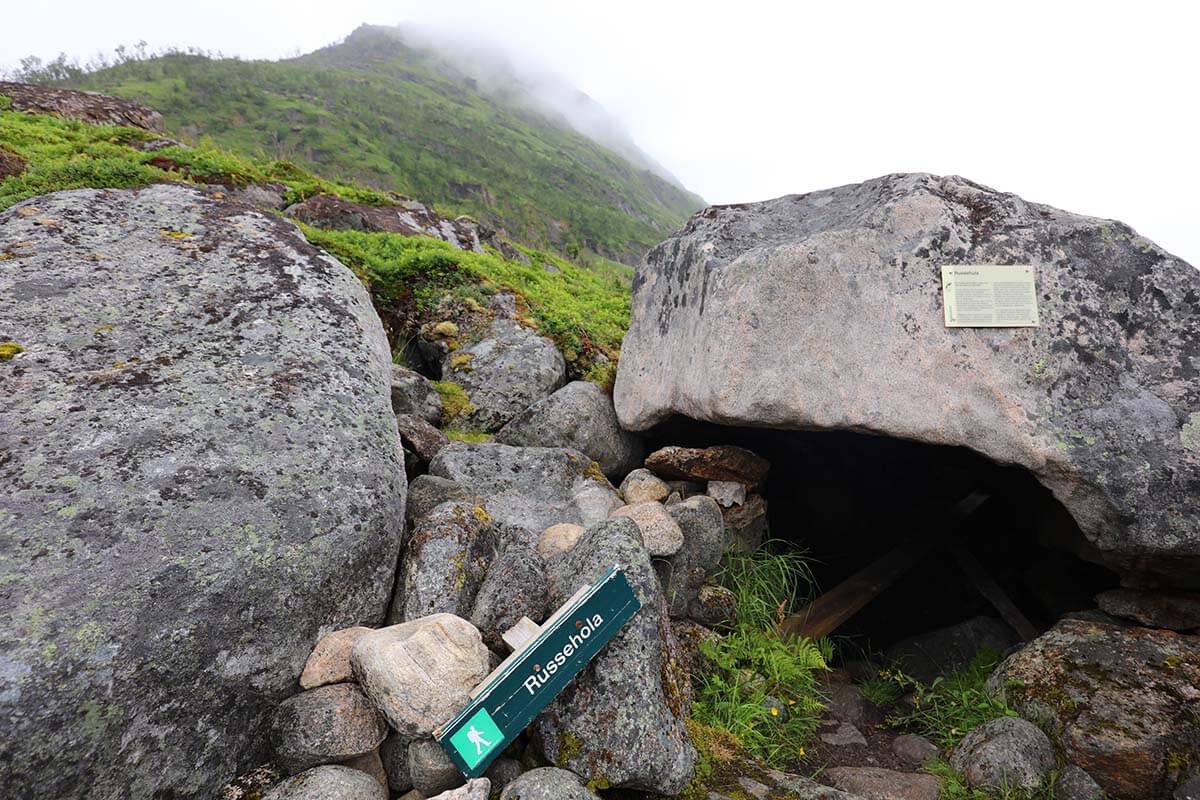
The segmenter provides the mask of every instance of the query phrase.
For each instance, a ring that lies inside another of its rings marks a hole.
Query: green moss
[[[493,441],[494,435],[487,432],[458,428],[444,428],[442,431],[447,437],[451,441],[470,444],[481,444]]]
[[[575,758],[582,752],[582,743],[578,736],[572,732],[568,731],[563,734],[557,758],[555,760],[555,765],[560,768],[566,768],[566,765]]]
[[[18,343],[9,341],[10,342],[0,342],[0,361],[10,360],[20,353],[24,351],[24,347]]]
[[[457,353],[450,358],[450,366],[453,371],[458,372],[472,372],[473,368],[471,364],[474,355],[470,353]]]
[[[493,519],[484,507],[480,506],[475,506],[473,510],[473,514],[478,522],[483,525],[492,525]]]
[[[442,419],[443,425],[450,425],[470,415],[475,410],[465,390],[458,384],[452,381],[434,381],[434,386],[440,397],[443,405]]]
[[[599,464],[593,460],[585,471],[585,476],[595,481],[606,484],[609,483]]]
[[[443,321],[436,324],[433,328],[433,332],[439,336],[445,338],[453,338],[458,336],[459,332],[458,326],[453,321]]]

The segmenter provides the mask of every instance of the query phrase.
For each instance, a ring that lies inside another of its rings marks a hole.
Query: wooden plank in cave
[[[780,636],[818,638],[830,634],[921,560],[931,550],[942,542],[963,521],[988,499],[988,494],[974,491],[957,503],[939,524],[934,525],[926,536],[910,539],[873,562],[780,623],[777,630]]]
[[[950,545],[951,552],[965,574],[979,592],[996,610],[1004,621],[1027,643],[1039,635],[1039,631],[1024,615],[982,565],[969,551],[962,541],[952,541]]]

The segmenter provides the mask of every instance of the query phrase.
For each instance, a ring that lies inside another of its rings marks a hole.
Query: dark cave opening
[[[1039,632],[1068,612],[1094,608],[1094,594],[1118,585],[1116,574],[1061,547],[1085,540],[1066,508],[1024,467],[999,465],[969,448],[935,445],[851,431],[794,431],[720,426],[677,417],[656,429],[649,438],[651,448],[672,444],[699,447],[728,443],[750,449],[769,460],[772,468],[760,492],[768,504],[768,537],[776,547],[797,547],[807,554],[819,594],[826,592],[905,541],[927,536],[959,501],[974,491],[984,491],[990,498],[950,535],[962,543]],[[993,605],[984,598],[945,544],[935,547],[834,632],[834,637],[848,637],[863,651],[879,651],[900,640],[979,616],[1000,617]]]

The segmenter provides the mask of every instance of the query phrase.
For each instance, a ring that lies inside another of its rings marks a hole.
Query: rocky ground
[[[503,291],[423,328],[410,348],[388,340],[365,291],[350,269],[310,245],[287,219],[220,191],[168,183],[135,190],[83,189],[30,199],[0,215],[0,343],[5,406],[0,411],[4,631],[0,636],[0,780],[14,796],[201,797],[331,800],[654,797],[934,800],[957,785],[990,796],[1191,800],[1200,784],[1200,621],[1195,434],[1199,278],[1128,230],[1044,209],[957,179],[895,176],[824,195],[704,212],[644,264],[634,295],[635,322],[615,393],[568,377],[564,354],[523,315],[518,298]],[[850,662],[822,672],[817,729],[776,771],[692,719],[695,694],[711,664],[698,642],[719,640],[739,617],[736,594],[716,579],[731,553],[758,552],[769,530],[768,461],[743,447],[650,445],[639,431],[673,412],[724,424],[852,427],[974,446],[994,458],[1025,464],[1078,515],[1090,555],[1119,569],[1127,584],[1025,644],[995,620],[973,620],[896,645],[882,663]],[[504,634],[525,618],[538,622],[615,563],[625,571],[642,609],[479,780],[465,781],[432,736],[508,652]],[[1059,270],[1046,314],[1064,320],[1032,342],[992,331],[959,342],[961,402],[918,402],[939,334],[929,265],[961,250],[957,258],[1026,258]],[[916,326],[870,332],[887,346],[846,355],[848,399],[810,372],[854,338],[814,345],[772,310],[847,292],[836,269],[802,292],[787,274],[836,262],[837,252],[901,271],[875,283],[856,272],[860,293],[901,297]],[[869,702],[863,687],[882,672],[901,667],[932,688],[986,644],[1008,652],[986,687],[1005,711],[936,743],[905,723],[921,691]],[[314,203],[287,212],[312,223],[349,215],[357,226],[433,225],[467,249],[487,241],[469,222],[405,218],[414,208],[363,213],[343,205]],[[944,418],[964,409],[990,420],[986,440],[967,439]],[[789,302],[737,289],[760,257],[756,279]],[[1053,358],[1048,377],[1016,366],[1040,353]],[[1089,329],[1092,362],[1072,345]],[[776,248],[737,258],[765,236]],[[804,366],[801,387],[781,365]],[[1088,368],[1100,352],[1116,367]]]

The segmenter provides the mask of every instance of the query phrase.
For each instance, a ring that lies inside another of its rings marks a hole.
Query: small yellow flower
[[[798,753],[799,757],[803,758],[806,754],[805,747],[801,746]]]
[[[773,717],[778,715],[779,712],[777,707],[773,706],[772,706],[770,710],[770,712]]]

